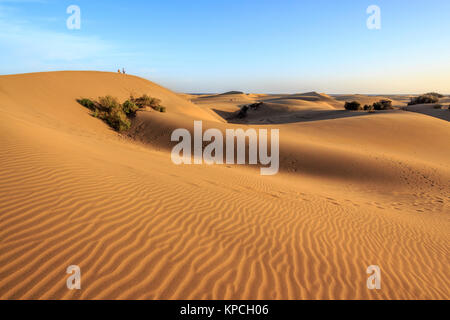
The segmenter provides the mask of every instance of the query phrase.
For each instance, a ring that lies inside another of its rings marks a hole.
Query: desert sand
[[[134,76],[101,72],[53,72],[5,76],[0,76],[0,299],[450,299],[449,263],[450,216],[450,125],[445,119],[416,112],[397,110],[370,113],[343,111],[344,100],[357,98],[377,101],[379,97],[331,96],[321,93],[282,95],[233,93],[213,95],[177,94],[151,82]],[[170,133],[177,128],[192,129],[194,120],[202,120],[204,128],[276,128],[280,130],[280,174],[262,177],[254,166],[222,165],[174,165],[170,159]],[[139,111],[127,134],[118,134],[76,102],[78,98],[95,98],[109,94],[125,100],[130,94],[145,94],[161,99],[168,112]],[[264,108],[241,121],[228,120],[240,105],[264,100]],[[81,267],[82,289],[71,291],[66,288],[66,268],[73,264]],[[368,290],[366,268],[371,265],[380,265],[382,275],[381,290]],[[399,96],[394,105],[405,106],[405,101]]]

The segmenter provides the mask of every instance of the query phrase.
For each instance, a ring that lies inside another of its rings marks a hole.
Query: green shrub
[[[161,100],[156,98],[152,98],[151,97],[149,106],[153,108],[155,107],[159,107],[161,103]]]
[[[138,98],[134,98],[132,95],[130,98],[130,100],[136,104],[139,108],[145,108],[150,102],[150,97],[146,95],[143,96]]]
[[[376,110],[391,110],[393,109],[392,105],[392,101],[390,100],[382,100],[373,104],[373,109]]]
[[[122,108],[126,115],[135,115],[137,110],[140,108],[133,102],[129,100],[127,100],[123,103]]]
[[[160,112],[165,113],[167,108],[160,106],[160,100],[146,95],[136,99],[132,96],[122,104],[120,104],[117,98],[108,95],[103,97],[99,97],[97,103],[88,99],[78,99],[77,102],[93,111],[91,113],[92,116],[103,120],[111,126],[114,130],[121,132],[127,130],[131,127],[131,122],[128,117],[135,115],[139,108],[150,107]]]
[[[138,98],[135,98],[131,97],[132,101],[140,108],[150,107],[156,110],[156,108],[160,107],[161,100],[151,97],[146,94],[144,94],[144,95]]]
[[[102,113],[97,109],[94,109],[91,113],[91,114],[93,117],[102,119],[103,117]]]
[[[382,106],[383,109],[381,110],[390,110],[394,109],[392,105],[392,101],[390,100],[381,100],[380,102]]]
[[[410,99],[412,100],[408,103],[408,105],[427,104],[439,103],[439,98],[436,96],[432,94],[425,94],[418,97]]]
[[[120,109],[121,108],[120,104],[117,99],[109,95],[103,97],[99,97],[98,103],[101,109],[108,110],[119,108]]]
[[[355,101],[351,102],[346,102],[345,105],[345,109],[348,110],[355,111],[362,110],[361,104],[359,102]]]
[[[84,98],[82,99],[77,99],[77,102],[83,106],[93,111],[96,109],[95,104],[92,100]]]
[[[106,114],[104,120],[113,128],[119,132],[121,132],[127,130],[131,127],[131,123],[130,121],[123,110],[119,108],[112,108],[110,112]]]

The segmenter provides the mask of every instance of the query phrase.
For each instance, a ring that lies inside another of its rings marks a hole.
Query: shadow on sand
[[[282,114],[262,115],[253,114],[241,119],[236,116],[236,112],[227,112],[215,109],[212,110],[223,118],[229,123],[238,124],[251,124],[255,125],[272,124],[307,122],[336,119],[354,117],[368,116],[383,113],[400,113],[406,111],[398,110],[376,111],[369,112],[365,111],[331,110],[315,110],[293,111],[281,113]]]

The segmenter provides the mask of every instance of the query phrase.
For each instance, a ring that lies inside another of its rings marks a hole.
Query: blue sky
[[[310,91],[334,93],[418,93],[432,90],[450,94],[450,0],[295,0],[257,0],[162,1],[82,0],[61,1],[55,0],[0,0],[0,74],[7,74],[61,70],[92,70],[115,71],[123,66],[130,73],[142,76],[176,91],[191,92],[221,92],[231,90],[251,92],[291,93]],[[66,26],[67,15],[66,10],[69,5],[78,5],[81,10],[81,30],[69,30]],[[366,12],[368,5],[378,5],[381,10],[381,30],[369,30],[365,24],[369,16]]]

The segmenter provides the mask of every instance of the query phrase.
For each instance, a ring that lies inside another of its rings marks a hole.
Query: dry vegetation
[[[131,125],[130,117],[134,116],[139,109],[151,108],[156,111],[162,112],[166,112],[166,108],[160,105],[161,100],[148,96],[146,94],[138,98],[131,97],[122,104],[118,101],[118,99],[109,95],[98,98],[98,101],[93,101],[86,98],[76,100],[78,103],[91,110],[94,117],[101,119],[110,125],[115,131],[122,132],[128,130]]]
[[[411,99],[411,101],[407,104],[410,105],[425,104],[429,104],[438,103],[440,98],[444,97],[443,96],[443,95],[436,93],[427,93]]]
[[[345,108],[346,110],[355,111],[360,111],[365,110],[363,111],[384,110],[390,110],[394,109],[392,105],[392,101],[387,99],[385,100],[381,100],[378,102],[376,102],[371,105],[367,105],[367,103],[363,108],[362,105],[358,101],[348,102],[345,103]]]

